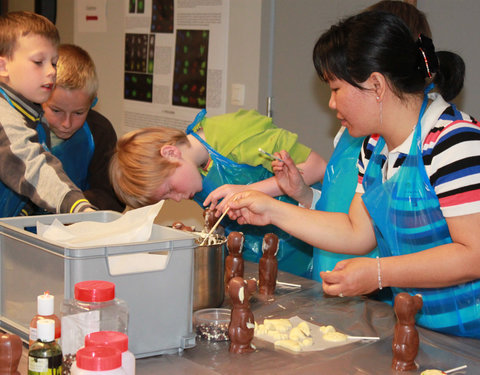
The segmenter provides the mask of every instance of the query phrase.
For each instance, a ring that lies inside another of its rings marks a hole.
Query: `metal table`
[[[215,374],[238,375],[253,374],[324,374],[347,375],[374,374],[384,375],[399,374],[391,369],[393,329],[396,320],[392,307],[388,304],[364,297],[342,298],[324,296],[320,283],[280,271],[277,279],[281,282],[300,284],[299,288],[278,285],[274,298],[265,302],[252,296],[251,305],[256,321],[262,322],[264,318],[289,318],[296,315],[305,320],[321,325],[331,324],[339,330],[350,335],[367,336],[379,336],[381,340],[358,342],[321,351],[293,354],[280,350],[275,350],[272,344],[255,338],[256,351],[248,354],[233,354],[228,352],[229,342],[211,342],[197,339],[197,345],[178,354],[164,355],[140,359],[136,361],[137,375],[184,374],[192,375]],[[426,329],[418,328],[420,336],[420,346],[416,361],[419,366],[417,371],[404,372],[400,374],[419,374],[426,369],[433,368],[445,370],[467,365],[467,369],[456,372],[455,374],[480,374],[480,340],[462,338],[440,334]],[[257,264],[246,262],[246,278],[257,277]],[[26,351],[20,369],[20,374],[26,374]],[[223,305],[228,306],[228,299]]]

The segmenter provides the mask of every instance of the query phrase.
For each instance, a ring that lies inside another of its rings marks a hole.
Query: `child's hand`
[[[204,207],[208,207],[212,210],[215,210],[215,214],[218,218],[224,210],[227,203],[233,195],[248,190],[248,185],[239,185],[227,184],[219,187],[213,191],[208,195],[203,203]]]
[[[274,160],[272,163],[272,168],[279,186],[283,192],[297,201],[305,207],[310,207],[312,202],[313,194],[309,186],[306,185],[302,176],[288,152],[284,150],[274,155],[281,158],[284,162]]]

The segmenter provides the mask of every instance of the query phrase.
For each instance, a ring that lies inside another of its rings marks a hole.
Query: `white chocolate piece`
[[[301,350],[301,346],[299,342],[292,340],[286,339],[288,340],[279,340],[274,342],[275,347],[280,347],[288,349],[296,352],[300,352]]]
[[[276,340],[284,340],[288,338],[288,335],[289,334],[276,331],[267,331],[267,334]]]
[[[244,295],[245,295],[244,291],[244,287],[242,287],[239,289],[238,296],[239,300],[242,304],[244,301]]]
[[[305,336],[309,336],[311,335],[310,328],[307,323],[308,322],[302,321],[297,326],[303,333]]]
[[[441,375],[446,374],[446,373],[440,370],[434,369],[429,369],[422,371],[421,375]]]
[[[260,324],[254,323],[256,324],[255,331],[255,335],[259,335],[266,334],[266,329],[264,324]]]
[[[331,325],[327,325],[329,326],[320,326],[319,328],[320,332],[324,334],[332,332],[336,332],[335,328]]]
[[[323,339],[327,341],[334,342],[342,342],[347,340],[347,335],[344,334],[339,332],[328,332],[323,335]]]
[[[298,326],[293,328],[292,328],[289,333],[289,339],[299,341],[301,341],[306,338],[305,334],[301,331],[299,327]]]
[[[287,319],[266,319],[265,318],[264,323],[267,328],[267,330],[275,330],[281,332],[286,332],[292,328],[292,326],[291,322]]]
[[[301,343],[302,347],[308,347],[313,345],[313,339],[311,338],[305,338]]]

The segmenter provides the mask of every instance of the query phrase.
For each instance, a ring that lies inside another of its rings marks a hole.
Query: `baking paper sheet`
[[[150,238],[152,230],[153,222],[163,205],[164,200],[152,205],[128,211],[118,219],[110,222],[85,221],[67,225],[62,224],[59,220],[55,219],[51,225],[47,225],[37,221],[37,233],[44,238],[58,242],[68,246],[102,246],[146,241]]]
[[[296,327],[300,323],[303,321],[307,323],[310,329],[311,338],[313,339],[313,345],[306,347],[302,347],[301,351],[299,352],[292,351],[282,347],[276,347],[276,349],[281,349],[291,353],[297,353],[323,350],[331,348],[345,345],[362,340],[361,338],[356,338],[350,337],[345,341],[341,342],[337,342],[327,341],[323,339],[323,334],[320,330],[320,325],[314,324],[310,322],[304,320],[297,316],[295,316],[288,319],[291,323],[292,327]],[[279,341],[270,336],[265,334],[259,335],[255,332],[255,337],[272,343]],[[348,335],[348,333],[339,331],[337,331]],[[262,323],[257,322],[258,325]]]

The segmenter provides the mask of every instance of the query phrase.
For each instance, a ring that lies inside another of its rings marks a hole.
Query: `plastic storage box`
[[[115,283],[117,297],[127,301],[129,313],[128,333],[130,350],[137,358],[176,352],[195,346],[195,334],[192,329],[193,283],[195,235],[154,224],[149,241],[118,245],[90,247],[76,247],[68,248],[61,244],[43,239],[35,234],[37,222],[50,225],[55,218],[65,225],[85,221],[109,222],[117,219],[122,215],[111,210],[87,213],[5,218],[0,219],[0,279],[1,287],[0,310],[0,328],[19,335],[28,342],[29,323],[36,312],[37,296],[47,290],[55,296],[55,311],[59,313],[62,299],[72,299],[75,283],[86,280],[106,280]]]

